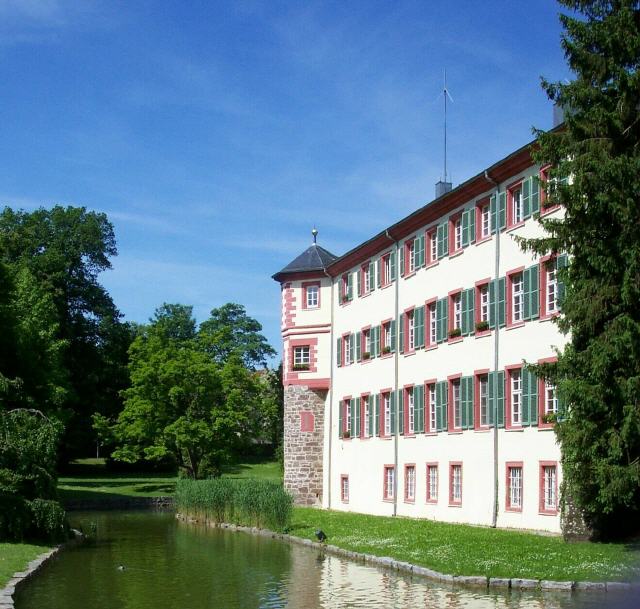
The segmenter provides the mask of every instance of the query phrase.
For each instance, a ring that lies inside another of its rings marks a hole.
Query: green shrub
[[[29,537],[45,540],[53,543],[62,541],[68,537],[69,529],[65,512],[61,505],[57,501],[40,499],[36,499],[29,502],[28,508],[30,512],[31,528]]]
[[[187,516],[216,523],[224,522],[248,526],[264,527],[276,530],[283,530],[290,524],[293,500],[291,496],[280,484],[268,481],[251,479],[235,480],[224,478],[207,480],[180,479],[177,483],[175,496],[177,509]]]

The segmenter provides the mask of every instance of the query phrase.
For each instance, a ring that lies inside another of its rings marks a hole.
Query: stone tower
[[[331,329],[331,281],[325,270],[337,257],[316,244],[317,232],[314,228],[312,245],[273,277],[281,286],[281,298],[283,352],[284,416],[284,483],[287,490],[292,493],[296,505],[321,505],[323,497],[323,450],[325,415],[330,381]]]

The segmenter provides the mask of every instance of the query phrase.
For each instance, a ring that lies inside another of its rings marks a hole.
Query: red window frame
[[[517,364],[511,365],[505,367],[506,386],[505,397],[505,429],[523,429],[522,419],[523,377],[523,367],[521,363]],[[520,414],[520,423],[516,424],[513,424],[512,419],[512,379],[514,372],[518,372],[520,375],[521,393]]]
[[[371,324],[361,328],[360,335],[360,345],[361,359],[361,363],[367,362],[371,360],[372,347],[371,336]],[[365,359],[364,355],[365,353],[365,340],[367,333],[369,337],[370,348],[369,353],[369,358]]]
[[[340,287],[340,305],[346,305],[350,303],[352,299],[350,300],[347,299],[348,291],[348,273],[346,273],[341,276]]]
[[[410,437],[415,435],[415,412],[416,406],[415,401],[414,384],[408,384],[404,385],[402,393],[403,399],[402,405],[403,409],[404,433],[405,437]],[[411,432],[409,429],[409,396],[410,392],[413,396],[414,402],[414,428]]]
[[[438,264],[437,249],[437,226],[427,230],[425,234],[426,235],[425,240],[426,248],[425,259],[428,266],[432,266]],[[433,245],[435,242],[436,254],[435,258],[432,255]]]
[[[461,507],[463,500],[463,461],[449,461],[449,507]],[[460,500],[454,500],[454,467],[460,466]]]
[[[478,201],[475,208],[476,212],[476,221],[475,225],[476,233],[475,237],[476,239],[476,244],[489,240],[490,240],[492,235],[491,230],[491,217],[489,217],[489,234],[486,236],[482,236],[482,214],[484,208],[490,209],[490,198],[486,197]]]
[[[525,267],[522,266],[511,270],[506,273],[506,327],[509,328],[519,327],[524,325],[524,300],[525,296],[524,291],[524,273]],[[513,281],[515,276],[522,275],[523,296],[522,305],[522,313],[523,319],[516,322],[513,321]]]
[[[404,467],[404,502],[407,503],[414,504],[416,499],[417,491],[417,480],[416,463],[407,463]],[[409,468],[413,468],[414,480],[414,488],[413,499],[408,496],[408,473]]]
[[[522,461],[510,461],[505,463],[505,511],[521,513],[523,509],[524,499],[524,469]],[[521,473],[521,481],[520,479],[521,487],[521,501],[519,506],[511,505],[511,478],[510,474],[512,469],[520,467]]]
[[[404,332],[404,348],[403,353],[406,355],[416,352],[415,316],[414,317],[415,307],[412,306],[404,310],[402,320]],[[413,347],[409,349],[409,320],[410,316],[414,323],[414,334]]]
[[[490,369],[479,369],[474,371],[474,402],[473,406],[474,410],[474,429],[478,431],[483,430],[489,430],[491,427],[489,423],[490,419],[490,413],[487,414],[487,424],[481,424],[481,420],[480,385],[481,377],[486,376],[488,382],[488,376],[490,372]],[[487,387],[487,393],[488,391],[488,385]],[[488,404],[486,408],[489,408]]]
[[[346,361],[346,349],[345,342],[350,339],[351,333],[346,333],[342,335],[341,346],[342,351],[341,356],[342,367],[348,366],[353,364],[355,360],[355,353],[350,353],[350,358],[348,364]]]
[[[462,341],[463,337],[461,333],[460,336],[453,337],[449,336],[454,329],[455,317],[455,302],[456,298],[461,299],[462,288],[459,288],[448,293],[448,317],[447,340],[449,343]],[[462,330],[462,309],[461,312],[461,323],[460,330]]]
[[[457,212],[449,217],[449,232],[448,236],[449,242],[449,257],[463,251],[462,242],[463,237],[462,234],[462,212]],[[456,248],[455,239],[455,223],[459,220],[461,224],[461,240],[460,247]]]
[[[361,423],[360,428],[360,439],[367,439],[371,437],[366,435],[364,431],[368,428],[365,424],[365,400],[369,407],[369,417],[375,416],[374,408],[372,408],[373,404],[371,402],[371,396],[370,392],[365,392],[360,394],[360,419]]]
[[[427,462],[426,465],[426,503],[431,504],[438,504],[439,486],[440,481],[439,479],[438,462]],[[434,498],[430,494],[430,484],[429,475],[432,468],[436,473],[436,494]]]
[[[481,298],[483,289],[486,288],[488,294],[490,278],[485,278],[475,282],[475,301],[474,322],[476,326],[483,321],[481,318],[481,309],[482,305]],[[491,333],[491,328],[481,331],[474,329],[475,336],[483,336]],[[489,323],[491,314],[490,311],[490,302],[489,304],[488,317],[486,321]]]
[[[436,434],[437,432],[437,410],[436,413],[436,424],[434,428],[432,428],[431,423],[431,407],[430,390],[433,385],[434,389],[438,379],[429,379],[424,382],[425,406],[425,433]]]
[[[369,260],[360,266],[360,273],[359,292],[359,296],[362,297],[369,295],[371,293],[369,289],[369,284],[365,277],[365,273],[368,274],[370,267],[370,261]]]
[[[524,207],[523,210],[523,219],[517,222],[514,222],[513,213],[513,196],[515,192],[519,190],[521,195],[521,201],[523,194],[523,179],[520,179],[509,185],[506,190],[506,204],[507,208],[506,212],[507,229],[514,228],[524,225]],[[521,205],[524,205],[523,200]]]
[[[309,282],[303,282],[302,285],[303,292],[302,305],[302,310],[316,310],[320,308],[321,304],[321,283],[318,281],[311,281]],[[307,307],[307,292],[309,287],[318,287],[318,304],[314,307]]]
[[[548,265],[552,264],[556,267],[557,255],[552,254],[540,258],[539,271],[540,319],[543,320],[550,319],[556,317],[560,314],[559,307],[556,307],[556,311],[550,313],[548,312],[547,293],[547,276],[549,272]],[[557,291],[558,287],[556,284],[556,301],[557,299]],[[556,282],[558,282],[557,275],[556,276]]]
[[[393,389],[389,387],[390,388],[381,389],[380,394],[380,415],[378,423],[379,423],[379,436],[382,438],[391,438],[393,434],[389,433],[390,434],[385,433],[385,396],[389,397],[389,402],[390,416],[391,418],[391,393]],[[390,430],[391,428],[391,420],[390,422]]]
[[[380,267],[380,288],[385,287],[391,284],[391,279],[387,276],[386,267],[386,261],[388,260],[390,261],[391,252],[387,252],[381,256]]]
[[[546,429],[553,428],[555,424],[554,422],[545,422],[546,401],[545,378],[538,378],[538,429]],[[543,358],[538,360],[537,364],[552,363],[557,362],[557,356]]]
[[[557,461],[539,461],[539,513],[543,515],[549,515],[556,516],[559,512],[558,478],[559,469]],[[545,489],[544,468],[546,467],[555,467],[555,498],[556,506],[553,510],[545,507]]]
[[[391,331],[391,323],[393,319],[389,318],[382,321],[380,325],[381,330],[380,333],[380,357],[390,357],[393,352],[393,345],[391,345],[391,351],[385,354],[383,351],[384,347],[385,349],[387,336]]]
[[[461,389],[462,391],[461,381],[462,373],[456,373],[458,374],[451,375],[447,377],[448,385],[448,414],[447,412],[448,428],[449,432],[462,432],[462,400]],[[457,383],[459,390],[461,411],[460,412],[460,426],[454,426],[455,419],[454,406],[453,391],[454,383]]]
[[[551,168],[551,165],[546,165],[541,168],[538,175],[540,181],[538,185],[539,191],[540,211],[540,215],[543,216],[553,212],[560,208],[560,204],[555,204],[547,207],[545,204],[547,200],[547,194],[544,185],[549,179],[549,172]]]
[[[388,502],[393,502],[395,494],[397,491],[397,478],[395,470],[395,466],[392,464],[385,464],[383,467],[383,501]],[[394,482],[394,486],[393,493],[389,494],[388,490],[389,491],[387,483],[387,470],[392,470],[394,474],[393,477]]]
[[[350,426],[348,424],[348,417],[347,415],[350,411],[350,402],[353,396],[349,395],[350,396],[344,396],[340,401],[340,407],[342,410],[342,425],[341,436],[343,440],[348,440],[352,439]],[[345,438],[345,434],[348,430],[349,436]]]
[[[436,319],[436,306],[437,298],[433,297],[425,301],[425,325],[424,329],[425,337],[425,349],[434,349],[438,347],[437,339],[434,341],[431,340],[431,327],[432,317]]]
[[[349,503],[350,487],[349,476],[346,474],[341,474],[340,479],[340,487],[341,503]],[[345,480],[347,484],[347,492],[345,497],[344,484]]]

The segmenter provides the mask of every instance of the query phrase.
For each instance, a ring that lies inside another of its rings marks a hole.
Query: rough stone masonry
[[[323,492],[323,444],[324,410],[327,391],[311,389],[303,385],[289,385],[285,387],[284,404],[284,487],[293,495],[295,504],[308,506],[321,505]]]

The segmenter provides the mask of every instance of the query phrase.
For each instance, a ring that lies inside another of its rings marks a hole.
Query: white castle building
[[[559,532],[560,452],[552,426],[559,409],[555,388],[529,371],[524,365],[553,361],[555,346],[562,347],[566,339],[552,322],[563,294],[555,270],[566,261],[566,255],[539,259],[523,251],[514,238],[541,236],[538,214],[562,214],[558,207],[547,207],[539,181],[546,171],[533,163],[528,144],[453,190],[448,189],[434,200],[338,258],[315,243],[299,257],[273,276],[282,288],[283,381],[285,386],[285,484],[299,503],[380,515],[398,515],[466,523]]]

